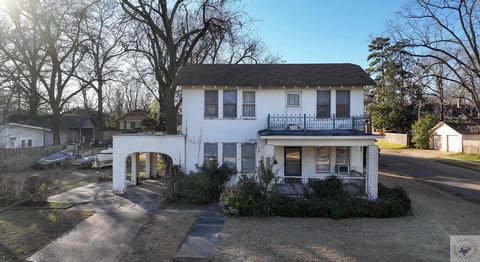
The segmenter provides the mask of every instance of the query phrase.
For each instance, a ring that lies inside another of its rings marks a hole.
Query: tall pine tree
[[[377,85],[367,90],[366,101],[365,100],[367,112],[371,115],[373,124],[376,129],[382,129],[395,132],[408,132],[416,116],[415,110],[422,97],[420,88],[413,83],[411,74],[407,71],[413,64],[409,57],[403,52],[405,45],[401,42],[391,43],[389,38],[381,37],[375,37],[368,46],[370,54],[368,57],[369,65],[367,72],[375,79]]]

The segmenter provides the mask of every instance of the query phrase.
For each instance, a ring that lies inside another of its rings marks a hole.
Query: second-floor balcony
[[[363,116],[358,116],[346,118],[336,118],[335,115],[331,118],[317,118],[316,116],[304,114],[300,115],[275,115],[269,114],[268,117],[267,129],[260,131],[260,135],[294,135],[292,136],[300,135],[323,136],[333,135],[340,136],[363,135],[371,135],[371,131],[370,118]]]

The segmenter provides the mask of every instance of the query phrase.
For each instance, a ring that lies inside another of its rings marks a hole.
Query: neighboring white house
[[[259,65],[191,65],[181,68],[174,82],[182,92],[182,140],[175,136],[113,136],[114,156],[114,191],[121,193],[125,191],[125,163],[128,155],[137,152],[153,152],[169,154],[187,172],[194,170],[205,163],[216,162],[229,165],[239,173],[254,173],[261,156],[275,158],[274,167],[281,183],[285,181],[306,182],[310,179],[322,179],[331,175],[340,176],[346,183],[359,182],[363,185],[364,193],[374,200],[377,196],[378,172],[378,149],[374,144],[376,136],[371,134],[369,120],[364,115],[364,87],[376,84],[361,67],[353,64],[281,64]],[[167,141],[170,145],[163,147],[160,140]],[[178,141],[171,145],[174,138]]]
[[[437,150],[451,152],[463,152],[464,143],[471,141],[480,141],[480,126],[473,123],[466,123],[444,122],[439,122],[432,130],[432,148]]]
[[[40,147],[44,147],[46,144],[46,139],[51,133],[50,129],[45,128],[37,126],[24,125],[13,123],[9,123],[0,125],[0,148],[21,148]]]

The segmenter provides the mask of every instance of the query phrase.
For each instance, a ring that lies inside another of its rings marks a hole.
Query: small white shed
[[[480,141],[480,126],[473,123],[463,123],[445,122],[441,122],[432,129],[432,148],[437,150],[449,152],[463,152],[463,146],[465,141],[475,140],[476,141]]]
[[[43,147],[50,144],[46,141],[47,137],[51,132],[51,130],[46,128],[37,126],[25,125],[14,123],[8,123],[0,126],[0,148],[18,148],[39,147]]]

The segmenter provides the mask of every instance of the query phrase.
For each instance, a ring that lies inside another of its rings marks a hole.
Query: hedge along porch
[[[276,162],[274,168],[278,171],[277,175],[280,183],[291,181],[299,181],[303,183],[307,183],[309,179],[324,179],[329,176],[334,175],[342,179],[345,183],[355,185],[370,199],[376,199],[378,196],[378,147],[374,145],[375,140],[373,136],[261,136],[263,152],[263,156],[274,158]]]
[[[168,155],[171,159],[173,165],[178,165],[185,169],[185,137],[182,135],[158,135],[136,134],[131,134],[129,135],[117,135],[113,136],[113,191],[117,194],[122,194],[126,192],[127,182],[127,158],[131,156],[131,181],[129,181],[132,185],[136,185],[138,171],[139,153],[146,152],[146,167],[145,165],[146,176],[148,177],[155,172],[156,165],[155,161],[157,153]]]

